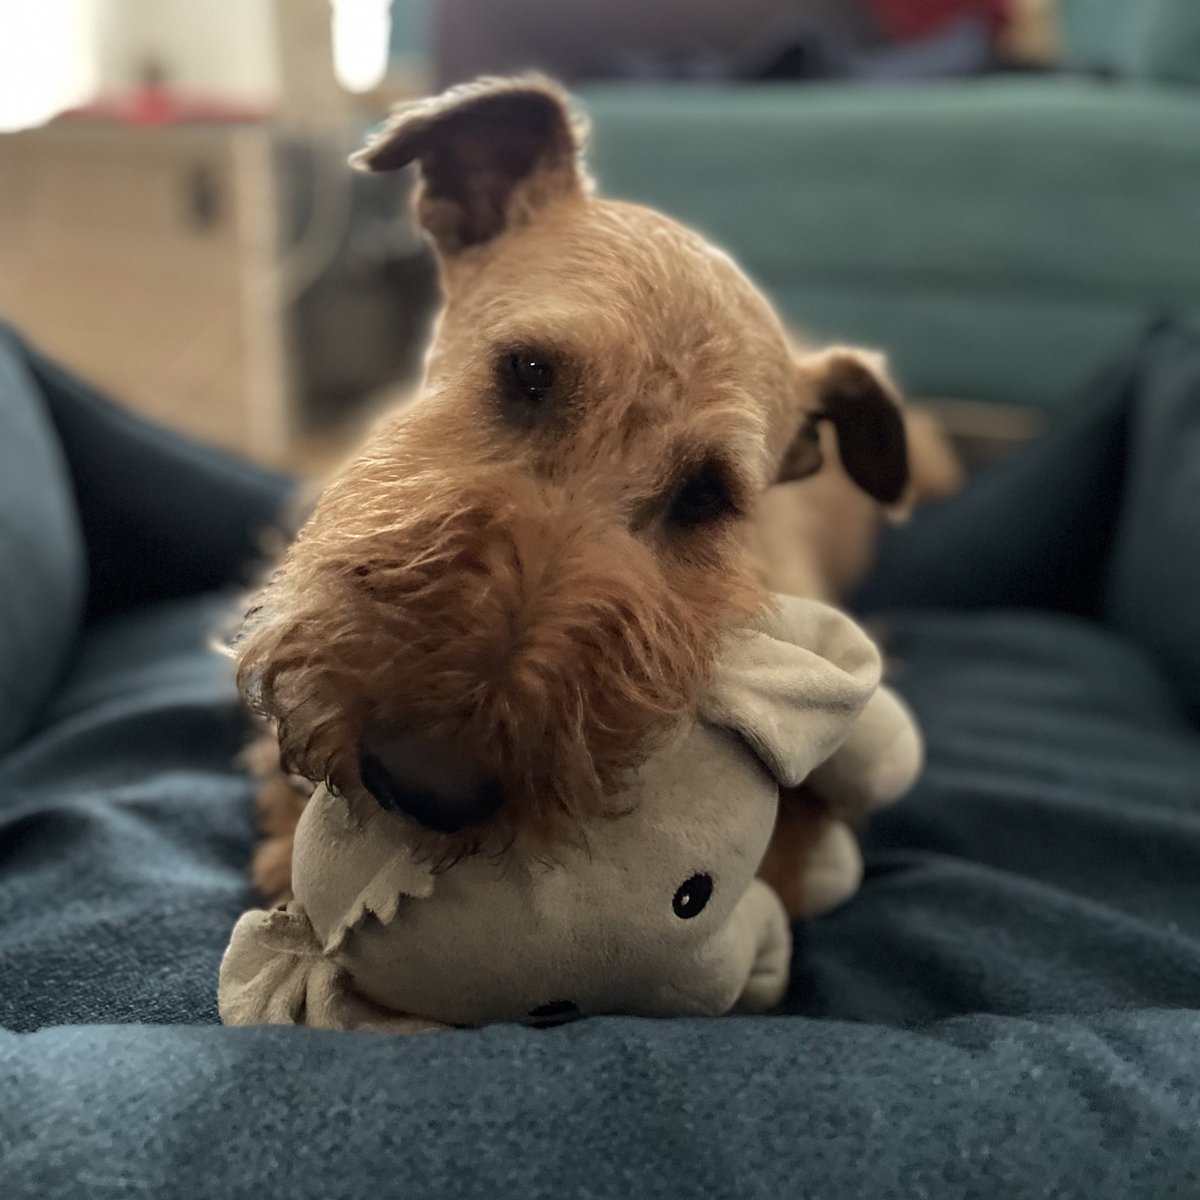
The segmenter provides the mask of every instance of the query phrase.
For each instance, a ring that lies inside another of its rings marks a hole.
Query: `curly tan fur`
[[[475,474],[447,495],[426,482],[372,475],[369,488],[357,472],[334,485],[268,595],[277,618],[252,617],[239,647],[239,681],[254,707],[274,717],[284,759],[297,773],[344,791],[358,785],[355,746],[367,723],[399,727],[449,752],[470,757],[500,782],[508,801],[491,833],[510,837],[515,823],[551,844],[605,811],[607,795],[643,756],[648,737],[687,710],[708,673],[713,647],[733,608],[750,606],[758,595],[713,544],[664,568],[646,546],[626,544],[584,505],[572,520],[562,520],[562,499],[507,471]],[[713,565],[727,566],[721,586],[712,586]],[[391,474],[397,464],[391,457],[374,469]]]

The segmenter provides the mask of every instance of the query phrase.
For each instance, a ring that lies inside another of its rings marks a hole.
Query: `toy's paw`
[[[336,966],[324,958],[311,925],[303,914],[291,909],[255,910],[245,913],[236,924],[220,968],[218,1001],[221,1020],[230,1025],[314,1023],[309,1019],[333,989]]]
[[[805,920],[822,914],[850,900],[860,887],[863,874],[863,862],[855,835],[846,823],[832,816],[826,808],[802,792],[785,798],[771,842],[759,870],[760,877],[776,891],[788,915],[794,920]]]
[[[875,810],[895,802],[910,790],[921,772],[924,759],[924,744],[916,719],[901,699],[887,687],[881,686],[874,694],[845,741],[834,754],[810,774],[807,784],[835,814],[851,821],[859,820]]]
[[[789,978],[792,948],[791,930],[783,907],[777,895],[763,881],[755,879],[743,902],[752,905],[758,937],[754,961],[737,1005],[743,1011],[762,1012],[777,1006],[785,994]]]
[[[899,800],[913,787],[924,765],[924,740],[915,717],[901,698],[888,687],[881,687],[874,698],[874,706],[869,705],[869,723],[881,731],[880,747],[872,768],[866,775],[870,809],[886,806]],[[881,735],[884,728],[890,732],[890,738]]]
[[[788,909],[793,917],[801,919],[812,918],[833,910],[852,899],[861,886],[864,868],[861,852],[855,835],[845,823],[831,819],[825,826],[822,836],[813,846],[800,878],[796,879],[788,897]]]

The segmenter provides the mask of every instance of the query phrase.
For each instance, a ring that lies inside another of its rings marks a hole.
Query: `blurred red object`
[[[155,58],[149,57],[141,66],[139,83],[131,89],[102,94],[89,104],[70,110],[65,116],[106,120],[135,125],[152,126],[190,123],[257,122],[269,115],[267,107],[232,101],[218,94],[184,91],[172,86],[164,69]]]
[[[956,19],[965,15],[975,14],[987,19],[993,38],[998,37],[1005,31],[1010,19],[1011,0],[866,0],[867,5],[873,12],[881,28],[888,36],[901,41],[913,40],[933,35]]]
[[[133,91],[102,96],[90,103],[67,111],[62,116],[69,118],[112,121],[124,124],[152,126],[197,123],[241,123],[262,121],[270,115],[269,105],[256,106],[231,102],[218,96],[207,96],[202,94],[184,95],[157,89],[139,89]]]

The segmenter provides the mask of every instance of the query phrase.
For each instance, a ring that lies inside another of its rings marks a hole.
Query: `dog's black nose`
[[[386,811],[400,814],[437,833],[450,834],[484,822],[500,807],[503,797],[500,787],[461,755],[439,750],[409,735],[368,729],[360,739],[358,761],[361,783]]]

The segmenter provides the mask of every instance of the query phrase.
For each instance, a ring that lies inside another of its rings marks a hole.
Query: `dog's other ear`
[[[550,200],[584,193],[586,182],[579,160],[586,124],[571,109],[565,93],[551,81],[536,75],[514,78],[484,78],[421,101],[399,106],[369,143],[349,160],[356,169],[372,172],[394,171],[415,161],[419,164],[423,183],[418,200],[418,215],[444,254],[449,255],[494,238],[505,229],[527,220]]]
[[[798,364],[805,394],[810,398],[803,411],[802,423],[781,460],[777,483],[800,479],[815,472],[823,464],[818,424],[828,422],[835,429],[839,456],[848,475],[862,490],[887,507],[902,503],[909,486],[909,464],[905,424],[899,391],[889,377],[882,356],[850,348],[836,347],[801,358]]]

